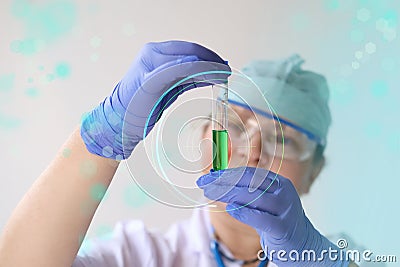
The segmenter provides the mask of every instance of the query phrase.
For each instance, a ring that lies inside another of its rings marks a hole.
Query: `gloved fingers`
[[[121,102],[121,106],[126,108],[124,119],[123,121],[125,126],[134,126],[132,127],[124,127],[124,129],[129,129],[129,132],[138,132],[135,130],[138,126],[144,129],[139,131],[144,138],[161,116],[164,110],[174,102],[178,97],[182,93],[197,87],[209,85],[208,81],[222,80],[226,80],[229,74],[223,73],[213,73],[205,75],[201,75],[187,79],[182,83],[174,87],[172,86],[186,77],[197,73],[197,71],[212,70],[221,66],[225,68],[228,66],[218,63],[218,67],[214,66],[216,63],[212,63],[201,61],[193,67],[192,62],[181,63],[169,62],[153,72],[160,71],[145,82],[130,98],[128,94],[132,94],[131,90],[128,89],[130,80],[119,83],[119,87],[124,86],[127,88],[119,88],[117,101],[119,99],[128,99],[131,101],[126,104]],[[179,61],[194,60],[193,56]],[[140,103],[140,109],[136,106]]]
[[[219,82],[226,81],[230,74],[227,70],[228,66],[223,64],[200,61],[198,62],[190,62],[175,64],[175,62],[171,62],[167,63],[151,73],[152,77],[146,77],[146,80],[134,94],[132,97],[123,94],[132,94],[131,90],[128,89],[130,85],[126,83],[119,85],[127,87],[119,91],[119,99],[130,99],[129,103],[124,104],[130,117],[147,118],[150,116],[157,115],[154,111],[157,107],[161,109],[160,103],[167,103],[172,104],[173,101],[169,101],[166,94],[181,89],[183,85],[186,91],[197,87]],[[140,109],[136,107],[138,103],[141,103]],[[176,93],[171,93],[169,97],[173,96]],[[221,72],[221,68],[226,68]],[[208,74],[201,74],[206,72]],[[174,100],[177,98],[176,94]]]
[[[229,204],[235,204],[248,207],[262,211],[267,212],[274,215],[279,215],[284,213],[290,205],[290,202],[273,193],[269,193],[258,189],[251,192],[246,188],[242,187],[218,186],[209,184],[211,185],[203,187],[204,192],[204,196],[211,200],[223,202]]]
[[[172,104],[179,96],[185,92],[195,88],[198,88],[221,83],[226,82],[228,74],[226,73],[221,73],[215,72],[211,70],[211,73],[201,74],[202,75],[190,74],[193,75],[197,75],[194,78],[189,76],[184,78],[180,77],[176,77],[174,81],[171,81],[171,83],[178,84],[182,80],[184,80],[183,84],[173,87],[173,84],[165,93],[161,98],[160,96],[161,102],[159,100],[157,109],[161,110],[161,113],[155,112],[153,113],[158,114],[157,121],[160,117],[162,112]],[[182,62],[185,61],[185,57]],[[221,66],[225,68],[225,65]],[[227,70],[223,72],[229,72]],[[197,64],[196,62],[192,64]],[[158,69],[154,71],[155,73]],[[188,70],[188,75],[190,72]]]
[[[160,102],[159,107],[157,107],[160,111],[161,113],[166,109],[174,102],[176,101],[179,96],[185,92],[190,90],[196,88],[207,86],[211,85],[210,84],[205,82],[193,82],[189,83],[186,83],[171,90],[164,96]],[[162,114],[160,114],[157,119],[158,120],[161,115]]]
[[[195,55],[202,60],[206,61],[210,61],[222,63],[225,63],[221,57],[211,50],[201,45],[194,43],[185,41],[174,40],[168,41],[156,43],[155,42],[146,44],[144,49],[149,49],[160,55],[179,56]]]
[[[163,113],[172,103],[176,101],[179,96],[183,93],[197,87],[206,86],[210,84],[198,82],[196,83],[185,84],[175,88],[162,97],[161,101],[159,101],[157,105],[154,109],[149,119],[149,125],[154,125],[161,117]]]
[[[269,192],[277,192],[281,187],[281,181],[287,179],[269,170],[260,168],[248,167],[239,167],[219,171],[215,171],[211,170],[208,174],[202,176],[196,181],[197,185],[201,188],[209,184],[232,187],[234,186],[248,188],[250,192],[256,189]]]
[[[195,56],[189,56],[173,61],[169,61],[158,67],[149,73],[145,74],[143,83],[141,89],[145,91],[155,93],[168,91],[185,84],[200,83],[205,83],[205,85],[219,84],[226,82],[231,73],[231,69],[228,65],[209,61],[203,61]],[[153,84],[157,84],[158,88],[154,88]]]
[[[168,108],[179,96],[185,92],[195,88],[205,87],[206,86],[210,86],[209,82],[198,81],[194,81],[193,79],[186,81],[191,83],[186,83],[171,90],[165,95],[160,103],[160,109],[164,110]],[[220,83],[219,79],[214,79],[213,81],[212,79],[212,84]],[[224,79],[221,79],[221,82],[224,81]]]
[[[173,85],[173,81],[176,79],[174,74],[169,72],[164,73],[164,77],[154,78],[153,82],[150,77],[158,73],[162,73],[166,69],[173,66],[188,62],[199,60],[196,56],[189,56],[187,57],[181,58],[168,61],[154,70],[148,73],[144,73],[140,78],[140,84],[135,84],[139,81],[128,76],[135,76],[134,72],[137,71],[135,67],[133,67],[133,74],[130,70],[125,76],[119,83],[116,88],[119,88],[119,90],[114,90],[113,95],[116,91],[118,94],[117,99],[121,101],[121,105],[124,109],[129,111],[129,107],[131,102],[135,99],[147,101],[154,102],[163,95],[159,91],[169,85],[167,83],[172,83],[170,86]],[[136,113],[136,116],[143,117],[147,117],[150,109],[154,106],[149,107],[147,104],[147,110],[146,107],[142,115]],[[135,88],[139,87],[134,94],[130,88]],[[158,91],[155,86],[158,81]],[[148,90],[138,90],[140,89],[146,88]],[[154,92],[150,91],[152,87]],[[135,111],[135,108],[132,108],[132,111]],[[168,73],[171,77],[168,77]],[[149,86],[153,84],[153,87]],[[160,79],[163,78],[164,80]]]
[[[214,62],[222,64],[227,64],[224,60],[214,52],[198,44],[182,41],[168,41],[159,43],[155,42],[147,43],[141,50],[137,58],[132,65],[129,72],[134,71],[135,67],[138,64],[142,66],[146,72],[150,72],[165,64],[169,62],[174,62],[183,58],[190,56],[195,56],[200,60],[205,61]]]
[[[282,227],[282,219],[278,216],[259,210],[241,206],[236,204],[230,204],[226,206],[226,211],[234,218],[254,228],[259,231],[264,232],[276,232],[280,234],[286,231],[286,226]]]
[[[120,82],[120,86],[128,88],[139,87],[147,80],[156,74],[161,72],[171,67],[184,63],[199,61],[201,60],[195,55],[189,56],[163,56],[162,64],[158,64],[157,66],[147,66],[151,63],[147,63],[145,59],[142,59],[139,65],[140,67],[144,65],[146,71],[140,74],[139,81],[141,81],[137,85],[138,80],[134,79],[140,70],[138,66],[137,62],[134,62],[128,72]],[[125,98],[121,93],[131,93],[130,90],[126,90],[125,88],[121,88],[119,98]],[[166,81],[163,81],[163,85],[172,79],[175,80],[175,75],[170,72],[170,79]]]

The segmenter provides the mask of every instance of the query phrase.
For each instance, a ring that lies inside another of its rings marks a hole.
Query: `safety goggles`
[[[278,159],[298,161],[300,162],[308,159],[313,155],[319,140],[310,133],[298,126],[265,112],[255,112],[251,111],[246,107],[240,106],[239,108],[230,108],[228,114],[228,131],[231,142],[232,153],[238,153],[246,155],[250,155],[255,147],[260,150],[261,155],[267,155]],[[238,105],[236,102],[232,104]]]

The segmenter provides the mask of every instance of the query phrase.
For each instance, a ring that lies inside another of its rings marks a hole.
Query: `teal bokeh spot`
[[[365,46],[365,52],[369,54],[372,54],[376,52],[376,44],[371,42],[368,42]]]
[[[69,148],[65,148],[62,153],[64,155],[62,156],[66,158],[70,157],[70,156],[72,152],[73,151]]]
[[[373,82],[372,81],[371,88],[371,94],[375,97],[379,98],[384,96],[387,95],[388,91],[389,91],[389,87],[386,81],[382,80],[377,80]]]
[[[85,237],[84,235],[80,235],[79,238],[79,242],[81,242],[80,249],[79,247],[79,252],[84,254],[89,252],[91,249],[93,245],[92,241],[86,238]]]
[[[66,62],[61,62],[56,66],[55,71],[56,75],[61,78],[66,78],[70,75],[71,71],[69,64],[65,63]]]
[[[110,146],[105,146],[102,150],[102,152],[103,156],[107,157],[111,157],[112,156],[114,152],[113,153],[113,148]]]
[[[34,54],[37,50],[37,48],[35,40],[31,39],[24,39],[20,44],[19,53],[21,53],[25,55],[29,55]]]
[[[5,92],[10,91],[13,87],[14,86],[15,74],[7,74],[3,75],[0,75],[0,92]]]
[[[325,5],[328,10],[336,10],[340,8],[340,5],[339,0],[325,0]]]
[[[90,58],[92,60],[90,61],[97,62],[99,58],[99,55],[95,53],[93,53]]]
[[[55,1],[55,3],[48,4],[44,9],[38,12],[42,20],[37,20],[38,23],[36,27],[43,31],[45,36],[49,38],[54,38],[65,33],[69,31],[73,24],[75,19],[75,8],[71,2],[66,2],[58,1],[60,2]]]
[[[363,8],[357,11],[357,19],[362,22],[366,22],[367,21],[370,19],[371,15],[369,10],[365,8]]]
[[[96,237],[97,237],[104,240],[108,239],[112,237],[112,233],[113,229],[111,226],[107,225],[101,225],[96,228],[95,233]]]
[[[353,61],[352,64],[351,63],[353,69],[359,69],[360,67],[360,63],[356,61]]]
[[[397,33],[395,29],[396,28],[390,28],[386,30],[385,30],[382,35],[383,39],[386,41],[390,42],[396,39],[397,37]]]
[[[16,53],[20,53],[21,47],[20,49],[21,43],[21,41],[17,40],[15,40],[11,42],[10,47],[11,51]]]
[[[30,4],[26,1],[21,0],[17,0],[12,2],[11,10],[13,14],[14,15],[18,17],[24,17],[29,16],[30,12],[31,14],[30,8]]]
[[[352,42],[357,43],[359,43],[363,41],[364,39],[364,32],[358,29],[355,29],[350,32],[350,37],[352,41]]]
[[[46,80],[49,82],[53,81],[55,78],[54,74],[50,73],[46,75]]]
[[[388,26],[391,27],[395,27],[397,26],[398,18],[398,14],[396,10],[389,10],[384,14],[383,18],[388,22]]]
[[[106,187],[102,184],[99,183],[92,186],[90,190],[90,195],[93,200],[97,201],[101,201],[105,195],[106,191]]]
[[[377,30],[382,32],[386,30],[388,27],[389,29],[388,23],[389,25],[388,21],[382,18],[381,18],[376,21],[375,26]]]
[[[363,52],[361,51],[356,51],[355,54],[355,58],[357,59],[361,59],[363,56]]]
[[[131,185],[125,189],[124,196],[124,200],[127,205],[131,207],[137,208],[142,206],[145,205],[148,199],[147,195],[137,186],[135,185]]]
[[[0,127],[1,129],[8,130],[16,128],[20,126],[21,125],[21,121],[19,119],[6,116],[0,113]]]
[[[80,124],[84,123],[82,122],[84,121],[89,117],[90,113],[91,112],[84,112],[81,116],[80,120]]]
[[[47,41],[52,40],[70,31],[76,22],[77,16],[77,9],[75,3],[72,1],[65,0],[41,1],[40,4],[25,0],[13,0],[11,7],[11,13],[16,17],[23,21],[27,34],[31,38],[39,38]]]
[[[25,94],[26,92],[26,95],[33,98],[33,97],[37,97],[39,94],[39,90],[37,88],[33,87],[26,89]]]
[[[64,0],[46,1],[41,1],[40,4],[25,0],[13,0],[11,7],[11,13],[16,17],[22,21],[26,32],[26,37],[22,40],[16,40],[11,43],[10,47],[13,52],[25,55],[31,55],[41,50],[46,43],[55,39],[67,33],[72,29],[76,22],[76,13],[77,15],[75,4],[71,1]]]
[[[30,39],[20,40],[16,40],[12,41],[10,45],[11,51],[15,53],[19,53],[25,55],[31,55],[37,52],[40,48],[42,44],[39,40],[34,40],[36,39],[28,38]]]
[[[397,18],[396,20],[392,19],[379,18],[375,23],[376,29],[382,33],[382,36],[385,41],[392,41],[397,38],[397,28],[396,30],[397,24]]]
[[[95,36],[91,38],[90,43],[93,48],[97,48],[101,45],[102,41],[102,39],[97,36]]]

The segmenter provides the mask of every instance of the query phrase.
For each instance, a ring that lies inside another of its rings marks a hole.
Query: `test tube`
[[[228,166],[228,117],[227,113],[228,109],[228,82],[221,84],[213,85],[213,96],[212,119],[212,127],[213,149],[213,169],[214,171],[226,169]]]

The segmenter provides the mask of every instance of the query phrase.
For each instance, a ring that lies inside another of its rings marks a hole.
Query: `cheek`
[[[231,159],[232,155],[232,144],[231,139],[228,135],[228,163]]]
[[[204,173],[208,173],[212,167],[212,135],[210,130],[208,128],[205,132],[201,141],[200,147],[202,155],[201,161],[202,165],[203,168],[204,166]]]
[[[270,170],[278,173],[291,181],[300,195],[308,191],[309,184],[309,178],[311,174],[311,164],[308,162],[295,162],[286,160],[281,163],[279,160],[275,159]]]

